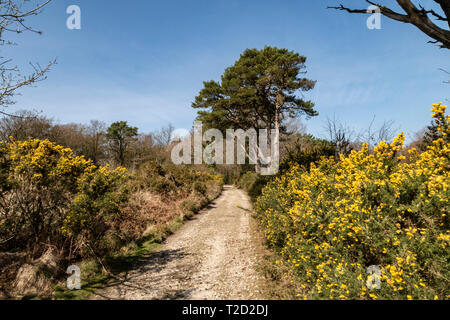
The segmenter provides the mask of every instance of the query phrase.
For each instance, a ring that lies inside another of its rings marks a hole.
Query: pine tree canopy
[[[197,120],[202,121],[205,127],[222,129],[230,128],[247,130],[251,128],[273,128],[278,125],[283,130],[282,124],[284,120],[302,115],[310,117],[319,115],[314,108],[314,102],[303,100],[301,93],[313,89],[316,82],[303,77],[306,72],[306,57],[289,50],[266,46],[263,50],[247,49],[233,65],[225,70],[220,82],[212,81],[207,81],[192,105],[193,108],[199,109]]]

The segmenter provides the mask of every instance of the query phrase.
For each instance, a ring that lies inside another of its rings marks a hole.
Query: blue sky
[[[412,26],[382,18],[382,30],[367,30],[365,15],[353,15],[333,10],[327,10],[325,6],[340,3],[333,0],[140,0],[118,1],[94,0],[54,0],[41,15],[28,20],[32,25],[43,31],[43,35],[25,34],[16,39],[20,46],[4,49],[2,55],[14,58],[17,64],[26,66],[28,61],[44,63],[56,57],[58,61],[49,74],[47,79],[36,87],[24,89],[16,104],[8,110],[37,109],[60,122],[77,122],[86,123],[91,119],[98,119],[109,123],[119,120],[126,120],[144,132],[155,130],[170,122],[177,128],[191,128],[196,113],[190,106],[205,80],[219,80],[225,68],[233,64],[246,48],[262,48],[266,45],[284,47],[307,56],[308,77],[317,81],[317,87],[305,96],[314,101],[320,116],[305,122],[309,132],[321,136],[325,118],[335,116],[358,131],[367,126],[375,115],[377,123],[394,119],[396,127],[412,135],[430,122],[430,104],[450,99],[450,85],[442,84],[448,77],[437,68],[450,68],[450,51],[427,44],[428,38]],[[68,30],[66,26],[66,8],[73,3],[81,7],[82,30]],[[344,1],[348,6],[367,7],[363,0]],[[433,1],[421,1],[430,6]]]

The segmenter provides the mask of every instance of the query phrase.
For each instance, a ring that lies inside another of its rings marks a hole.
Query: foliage
[[[108,214],[117,213],[120,202],[126,200],[126,193],[118,187],[125,181],[125,169],[121,168],[112,171],[107,167],[97,168],[91,161],[81,157],[75,157],[70,149],[56,145],[47,140],[29,139],[25,141],[13,141],[7,144],[3,144],[0,153],[0,171],[2,175],[0,201],[0,236],[7,241],[2,243],[3,249],[11,249],[18,250],[28,248],[40,250],[42,242],[48,242],[63,249],[67,243],[66,239],[76,238],[82,231],[88,240],[97,239],[102,236]]]
[[[193,185],[192,187],[194,192],[197,192],[198,194],[205,195],[207,190],[206,184],[202,182],[196,181]]]
[[[127,203],[129,194],[127,189],[124,183],[127,179],[127,173],[125,168],[118,168],[111,171],[107,165],[91,173],[87,173],[80,177],[78,184],[78,191],[70,205],[68,214],[66,215],[62,229],[64,234],[68,236],[81,236],[85,238],[90,245],[93,251],[100,251],[110,248],[103,248],[101,243],[112,222],[122,214],[121,210],[121,204]]]
[[[253,202],[254,201],[256,200],[258,196],[260,196],[262,190],[269,180],[270,178],[266,176],[262,176],[254,172],[247,172],[242,175],[240,179],[239,178],[238,186],[247,192]]]
[[[18,140],[23,141],[29,138],[33,138],[43,140],[47,139],[56,144],[70,148],[76,156],[83,156],[93,161],[95,165],[103,165],[107,164],[116,165],[120,162],[120,157],[117,152],[120,148],[118,149],[114,141],[119,137],[113,135],[108,139],[106,135],[106,124],[97,120],[92,120],[87,124],[70,123],[64,124],[60,124],[38,112],[21,110],[14,113],[13,115],[0,118],[0,140],[7,142],[14,140]],[[133,170],[148,161],[155,160],[161,163],[167,162],[170,158],[170,152],[173,127],[169,124],[158,131],[126,138],[123,142],[123,151],[124,165]]]
[[[10,46],[17,45],[14,36],[9,39],[8,35],[19,34],[26,32],[32,32],[40,34],[41,32],[28,25],[27,18],[34,16],[39,15],[50,0],[39,4],[28,0],[0,0],[0,46]],[[46,79],[46,73],[51,69],[49,68],[57,62],[55,61],[51,62],[43,68],[38,64],[29,63],[35,72],[25,76],[14,62],[9,58],[2,55],[0,58],[0,113],[5,115],[5,108],[15,103],[14,97],[16,96],[21,88],[32,86],[38,82]]]
[[[301,142],[299,141],[291,148],[287,152],[283,157],[280,163],[279,170],[278,174],[282,174],[290,168],[294,164],[305,167],[307,169],[309,169],[310,164],[318,162],[322,157],[327,157],[335,155],[335,149],[334,145],[330,142],[326,140],[316,138],[310,135],[305,135],[301,137]]]
[[[450,245],[449,215],[450,147],[444,137],[450,134],[450,117],[445,115],[445,106],[438,104],[432,106],[433,117],[442,135],[422,154],[410,149],[408,159],[400,154],[405,138],[402,133],[390,144],[382,142],[370,152],[366,143],[360,151],[353,151],[347,156],[341,155],[339,162],[332,158],[324,158],[316,164],[311,164],[309,171],[297,165],[268,184],[255,205],[265,230],[266,242],[283,256],[283,261],[277,262],[288,267],[289,275],[298,278],[298,297],[317,299],[439,299],[448,298]],[[367,270],[372,264],[380,267],[381,286],[378,291],[368,286]]]
[[[116,158],[116,160],[122,167],[125,163],[125,158],[127,149],[131,141],[137,136],[138,130],[136,127],[129,127],[126,121],[121,121],[119,122],[115,122],[110,125],[107,130],[106,136],[110,142],[110,146],[111,150]]]
[[[160,164],[155,161],[149,161],[140,167],[137,173],[137,182],[136,184],[140,190],[148,190],[169,195],[184,195],[188,194],[192,191],[196,191],[202,193],[201,191],[206,191],[204,184],[209,181],[213,181],[222,188],[223,184],[223,179],[221,175],[212,173],[205,170],[198,170],[188,166],[180,166],[172,164]]]
[[[324,156],[331,156],[335,154],[334,148],[332,144],[326,140],[318,139],[310,135],[303,135],[298,137],[293,146],[288,147],[280,163],[279,169],[277,176],[284,174],[287,171],[295,164],[301,166],[306,169],[309,169],[310,164],[318,162]],[[254,172],[248,171],[241,175],[237,183],[237,185],[248,193],[254,203],[261,194],[262,190],[272,177],[262,176]]]
[[[247,49],[233,66],[226,69],[221,79],[221,83],[214,81],[204,82],[204,87],[196,98],[192,108],[203,109],[198,112],[198,120],[202,121],[207,128],[239,128],[245,130],[251,128],[273,128],[278,117],[280,125],[284,117],[295,117],[302,113],[311,116],[317,115],[312,102],[303,100],[296,96],[296,92],[311,90],[315,85],[314,81],[300,77],[304,73],[306,57],[285,49],[268,46],[261,50],[255,49]]]
[[[436,118],[427,128],[423,136],[423,138],[420,144],[420,149],[424,151],[427,150],[428,146],[432,146],[434,141],[440,138],[444,139],[447,144],[450,143],[450,135],[443,135],[443,131],[440,125],[441,125],[439,121]]]
[[[423,1],[423,6],[420,1],[404,0],[396,0],[397,4],[404,12],[397,12],[395,8],[392,9],[383,5],[377,5],[370,1],[365,1],[379,8],[381,14],[391,19],[413,25],[433,39],[430,43],[436,43],[442,48],[450,49],[450,3],[446,0],[434,0],[437,6],[439,6],[442,12],[441,13],[432,9],[425,9],[425,5],[430,5],[430,2]],[[344,10],[350,13],[362,13],[364,14],[371,13],[372,10],[362,9],[353,9],[345,7],[341,4],[340,6],[329,6],[329,8]],[[443,25],[434,22],[433,20],[439,20],[445,23]]]

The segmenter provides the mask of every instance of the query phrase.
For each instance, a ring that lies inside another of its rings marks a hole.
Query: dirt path
[[[124,281],[115,284],[96,294],[95,299],[238,299],[263,299],[258,284],[262,280],[255,269],[258,262],[259,242],[257,241],[251,214],[251,205],[246,194],[242,191],[230,186],[226,186],[223,194],[207,209],[195,216],[193,220],[189,221],[172,236],[168,238],[164,245],[139,268],[129,273]]]

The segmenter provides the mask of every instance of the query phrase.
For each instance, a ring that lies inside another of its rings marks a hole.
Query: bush
[[[439,128],[440,136],[427,151],[420,154],[415,150],[410,150],[408,159],[399,155],[405,139],[402,133],[390,144],[382,141],[371,153],[366,143],[360,151],[354,151],[336,161],[332,158],[324,158],[316,164],[311,164],[309,172],[296,164],[283,175],[277,177],[266,186],[256,204],[256,209],[264,227],[267,243],[282,255],[284,264],[298,281],[298,297],[313,299],[438,299],[449,298],[448,289],[450,276],[449,255],[450,234],[449,219],[450,146],[443,138],[450,133],[450,117],[445,115],[445,106],[438,104],[433,107],[433,117]],[[379,290],[372,289],[368,284],[366,273],[371,265],[379,266],[381,285]]]
[[[199,181],[195,182],[194,181],[193,188],[192,186],[193,191],[199,193],[201,195],[205,195],[207,190],[206,184],[202,182],[197,182]]]
[[[168,223],[177,216],[176,203],[169,201],[165,196],[151,192],[146,191],[133,193],[129,200],[121,209],[122,214],[115,219],[111,228],[115,233],[119,235],[122,245],[151,236],[158,232],[158,227]]]
[[[153,161],[150,161],[141,166],[138,171],[135,183],[137,189],[153,191],[159,193],[163,193],[169,196],[187,196],[190,192],[195,191],[203,194],[207,191],[205,184],[208,182],[213,181],[218,185],[223,186],[223,180],[221,176],[212,174],[206,171],[202,171],[196,170],[192,167],[188,166],[168,164],[161,165]]]
[[[0,199],[0,237],[7,240],[1,242],[1,249],[18,251],[29,249],[33,255],[42,253],[43,248],[42,242],[50,243],[62,249],[66,248],[68,243],[82,232],[89,240],[98,239],[104,234],[103,230],[107,228],[106,223],[109,214],[118,213],[117,208],[121,201],[126,201],[126,195],[119,187],[125,179],[125,169],[119,168],[110,172],[108,167],[97,168],[92,162],[81,157],[74,157],[71,150],[54,144],[47,140],[30,139],[26,141],[14,141],[0,146],[0,174],[2,178],[0,185],[1,190]]]
[[[322,157],[330,157],[335,155],[336,149],[330,141],[315,138],[309,135],[302,136],[302,143],[296,143],[292,149],[288,151],[286,155],[284,155],[280,163],[279,170],[278,174],[281,175],[291,168],[291,166],[295,164],[304,167],[305,169],[309,169],[311,163],[315,163],[319,162]]]
[[[184,215],[185,216],[189,218],[191,217],[199,211],[201,207],[199,202],[194,199],[189,199],[182,201],[180,204],[180,208],[182,212]]]
[[[241,188],[247,192],[250,197],[252,201],[255,201],[259,195],[260,195],[262,190],[267,183],[269,181],[270,177],[264,176],[262,176],[254,172],[246,172],[240,178],[238,183],[238,187]]]
[[[141,167],[137,175],[130,175],[125,168],[111,169],[107,166],[98,167],[83,157],[75,157],[71,149],[59,146],[47,140],[29,139],[25,141],[0,142],[0,251],[9,252],[6,257],[17,255],[22,260],[31,260],[40,256],[48,246],[55,248],[61,254],[64,264],[83,261],[87,258],[93,258],[107,265],[110,258],[122,253],[124,248],[139,247],[143,242],[161,241],[181,224],[184,217],[194,214],[220,194],[223,184],[222,177],[205,171],[198,171],[186,166],[160,165],[155,162],[150,162]],[[0,269],[0,285],[10,286],[19,265],[19,260],[4,259]],[[183,216],[180,211],[180,204],[183,211]]]
[[[113,222],[122,215],[121,206],[128,201],[129,194],[125,184],[128,177],[125,168],[118,168],[114,170],[110,170],[108,166],[104,166],[93,172],[86,173],[78,180],[78,191],[71,203],[62,228],[63,234],[69,237],[77,238],[81,242],[89,244],[89,249],[99,255],[103,255],[115,249],[115,246],[108,245],[108,241],[104,242],[105,238],[109,230],[109,239],[111,234],[121,238],[120,230],[110,230]]]

